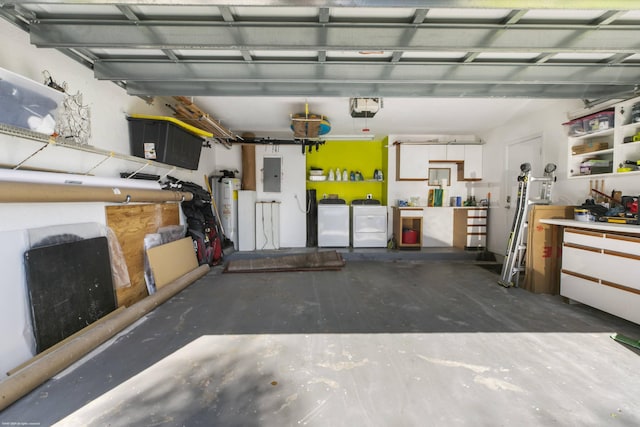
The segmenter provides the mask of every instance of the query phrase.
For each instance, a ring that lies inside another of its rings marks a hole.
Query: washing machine
[[[380,247],[382,248],[387,246],[387,207],[380,205],[379,201],[371,199],[355,200],[351,204],[352,213],[351,218],[352,222],[351,227],[351,240],[353,248],[362,247]]]
[[[317,218],[318,226],[318,233],[317,237],[318,243],[318,247],[349,247],[350,212],[349,207],[343,199],[323,199],[318,202],[318,214]]]

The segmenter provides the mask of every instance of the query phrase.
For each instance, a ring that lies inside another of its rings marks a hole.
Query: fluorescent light
[[[319,138],[326,141],[347,140],[359,140],[370,141],[375,139],[375,134],[369,134],[363,135],[358,134],[354,135],[337,135],[323,136]]]

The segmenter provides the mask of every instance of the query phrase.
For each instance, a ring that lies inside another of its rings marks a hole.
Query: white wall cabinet
[[[640,171],[618,169],[620,165],[627,161],[636,162],[640,159],[640,141],[625,141],[640,133],[640,122],[632,122],[632,109],[633,105],[640,102],[640,97],[616,104],[612,107],[572,121],[566,124],[569,128],[568,148],[568,178],[617,176],[621,175],[640,174]],[[613,120],[606,120],[608,116],[606,112],[613,108]]]
[[[421,144],[400,143],[396,145],[396,180],[428,180],[429,146]]]
[[[482,144],[443,144],[397,143],[396,148],[396,180],[428,180],[428,169],[439,163],[446,163],[457,164],[457,181],[481,181],[483,164],[482,153]]]
[[[465,160],[465,145],[456,145],[452,144],[446,146],[446,160],[456,161]]]
[[[482,145],[464,145],[464,169],[463,167],[464,180],[478,180],[482,178],[483,159],[482,156]]]
[[[577,228],[565,228],[563,245],[560,295],[586,304],[636,323],[640,323],[640,283],[636,275],[640,270],[640,236],[617,234]]]

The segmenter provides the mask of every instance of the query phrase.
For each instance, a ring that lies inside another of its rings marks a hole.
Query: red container
[[[416,230],[410,229],[404,229],[402,233],[402,243],[405,244],[414,244],[418,243],[418,233]]]

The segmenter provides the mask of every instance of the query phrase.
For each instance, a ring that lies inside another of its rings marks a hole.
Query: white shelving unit
[[[614,105],[614,127],[577,136],[569,136],[568,141],[568,165],[567,170],[569,179],[635,175],[640,174],[640,171],[618,172],[619,165],[628,160],[640,160],[640,141],[624,143],[624,139],[635,135],[640,132],[640,122],[631,123],[631,114],[632,106],[640,101],[640,97],[624,101]],[[608,168],[589,174],[581,173],[581,164],[590,159],[607,161],[611,163]],[[574,154],[574,147],[584,144],[598,145],[598,143],[607,143],[607,148],[587,153]],[[613,108],[609,106],[606,110]]]
[[[116,159],[137,165],[131,175],[142,171],[148,167],[153,167],[167,172],[162,174],[161,180],[175,171],[192,173],[194,171],[138,157],[119,153],[87,145],[80,145],[64,143],[50,136],[4,124],[0,124],[0,134],[11,137],[13,143],[26,143],[31,142],[35,146],[18,160],[3,166],[15,169],[22,169],[23,165],[27,165],[30,160],[38,156],[45,156],[49,149],[61,148],[92,155],[96,158],[87,169],[82,171],[64,171],[89,175],[100,166],[111,159]]]

